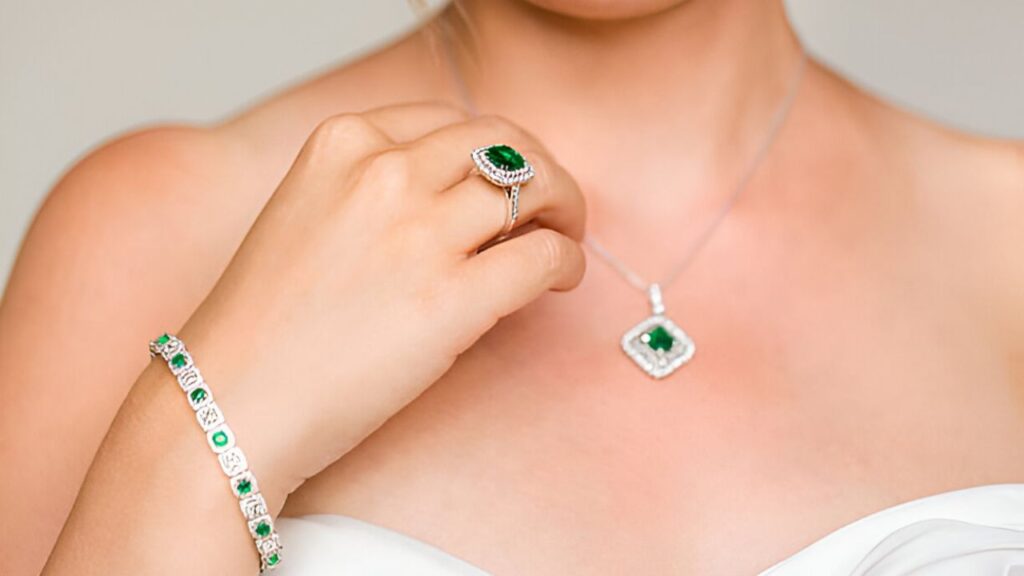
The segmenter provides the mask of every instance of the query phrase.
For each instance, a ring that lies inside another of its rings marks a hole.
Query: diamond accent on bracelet
[[[233,433],[227,424],[222,424],[206,432],[209,446],[215,453],[220,454],[229,450],[235,446],[235,438]]]
[[[225,420],[221,411],[215,402],[211,401],[206,405],[196,411],[196,417],[198,422],[204,431],[208,431],[224,423]]]
[[[277,534],[273,533],[270,537],[257,541],[256,545],[261,557],[261,571],[265,571],[268,569],[274,569],[280,563],[282,546],[280,544]]]
[[[230,483],[233,491],[239,498],[246,497],[259,491],[254,475],[248,470],[230,478]]]
[[[197,411],[212,403],[212,394],[206,383],[202,383],[192,388],[186,393],[186,397],[191,407]]]
[[[265,538],[270,536],[273,531],[273,525],[271,517],[268,515],[264,515],[248,521],[248,528],[253,538]]]
[[[198,368],[193,365],[176,376],[180,387],[183,391],[187,392],[198,385],[203,384],[203,380]]]
[[[169,362],[173,356],[185,349],[184,348],[184,344],[180,340],[175,337],[171,337],[169,341],[160,349],[160,355],[164,360]]]
[[[518,152],[506,145],[497,144],[478,148],[472,151],[471,156],[480,174],[493,184],[503,187],[509,187],[527,182],[534,176],[534,169]],[[500,161],[500,165],[495,159]]]
[[[621,344],[623,350],[637,365],[653,378],[658,379],[666,377],[691,359],[695,351],[695,344],[686,333],[670,319],[662,314],[654,314],[633,327],[622,337]]]
[[[262,557],[279,551],[282,547],[277,534],[273,533],[271,536],[259,540],[256,545]]]
[[[248,467],[246,458],[240,448],[235,447],[218,455],[218,459],[222,469],[227,476],[235,476],[245,471]]]
[[[248,520],[252,520],[260,516],[268,515],[268,508],[262,494],[256,493],[240,500],[240,507],[244,516]]]

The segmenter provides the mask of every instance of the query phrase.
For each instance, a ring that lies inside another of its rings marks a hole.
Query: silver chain
[[[790,79],[786,94],[773,115],[766,133],[751,159],[746,165],[728,198],[710,223],[685,252],[684,258],[666,274],[662,282],[652,283],[646,281],[588,233],[584,236],[584,243],[632,286],[650,296],[653,289],[657,291],[660,299],[660,290],[669,286],[690,266],[699,252],[707,243],[730,212],[754,175],[781,130],[792,108],[807,65],[808,56],[801,46],[800,58],[796,69]],[[456,59],[447,33],[442,32],[443,50],[461,100],[471,115],[476,116],[480,113],[477,107]]]

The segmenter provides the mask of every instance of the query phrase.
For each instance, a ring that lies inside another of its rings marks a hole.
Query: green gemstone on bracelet
[[[190,397],[193,404],[198,404],[206,398],[207,394],[205,389],[201,388],[196,388],[190,393]]]
[[[251,492],[252,488],[252,483],[248,480],[243,480],[237,484],[237,491],[239,495],[245,495]]]
[[[267,563],[269,566],[273,566],[279,563],[280,559],[279,554],[275,553],[273,554],[267,558]]]
[[[222,447],[226,445],[229,441],[228,436],[225,432],[219,431],[214,433],[212,437],[213,443],[218,447]]]
[[[257,526],[255,530],[256,534],[261,537],[265,537],[269,535],[271,531],[270,525],[265,522],[260,522]]]
[[[170,341],[170,337],[167,333],[163,333],[156,341],[156,342],[158,346],[162,346],[166,344]]]
[[[185,366],[187,362],[185,357],[183,353],[179,353],[171,358],[171,363],[174,368],[181,368]]]

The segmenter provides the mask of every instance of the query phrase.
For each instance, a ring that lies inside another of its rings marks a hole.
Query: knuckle
[[[522,140],[523,130],[509,120],[501,116],[495,115],[485,115],[480,117],[475,121],[482,129],[498,138]]]
[[[451,119],[451,122],[463,122],[468,120],[472,117],[465,108],[443,100],[430,100],[424,103],[433,108],[439,114],[446,116]]]
[[[368,159],[363,175],[364,180],[370,182],[377,191],[383,191],[404,192],[412,181],[412,163],[408,154],[400,149],[390,149],[374,155]]]
[[[376,133],[376,130],[368,120],[359,114],[340,114],[328,118],[319,123],[314,130],[309,140],[314,150],[331,149],[339,144],[364,139],[371,135]]]

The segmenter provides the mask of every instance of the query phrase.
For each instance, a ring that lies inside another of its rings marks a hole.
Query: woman
[[[913,531],[917,564],[976,574],[1021,560],[1024,537],[1006,526],[1024,523],[1024,405],[1024,233],[1024,146],[955,133],[885,105],[803,57],[780,2],[732,0],[466,0],[448,8],[433,23],[374,54],[293,88],[215,127],[155,127],[110,143],[78,164],[53,191],[28,235],[0,310],[0,380],[3,386],[2,574],[236,574],[279,563],[282,573],[545,574],[755,574],[779,563],[772,574],[848,574]],[[178,387],[173,337],[157,339],[155,362],[145,358],[144,343],[171,329],[185,344],[244,454],[272,519],[257,535],[238,515],[241,486],[227,483]],[[683,350],[688,361],[657,381],[618,348],[621,335],[656,310],[623,277],[659,278],[680,271],[660,292],[672,324],[637,334],[657,358]],[[518,151],[537,173],[520,187],[520,211],[510,237],[494,239],[510,221],[512,187],[485,177],[496,161],[515,172]],[[273,528],[285,547],[274,560],[253,548]],[[874,512],[864,533],[829,532]],[[475,165],[469,152],[495,143],[490,164]]]

